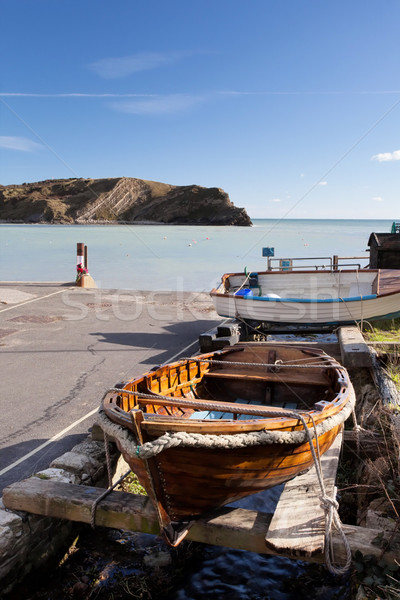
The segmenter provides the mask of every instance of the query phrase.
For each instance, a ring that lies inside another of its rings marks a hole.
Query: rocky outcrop
[[[244,208],[237,208],[230,200],[228,194],[219,188],[206,188],[196,185],[178,186],[132,178],[49,180],[19,185],[0,186],[0,220],[5,221],[62,223],[94,223],[98,222],[135,223],[201,224],[251,226],[251,221]]]

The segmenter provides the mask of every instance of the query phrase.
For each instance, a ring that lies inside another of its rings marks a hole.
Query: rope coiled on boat
[[[320,436],[343,423],[351,414],[355,405],[355,398],[354,389],[349,387],[349,399],[345,407],[337,414],[327,418],[314,428],[308,428],[304,418],[310,415],[287,410],[271,411],[270,417],[287,417],[302,420],[304,429],[300,431],[270,431],[266,430],[245,432],[237,434],[219,435],[181,432],[167,432],[155,440],[139,445],[132,432],[110,420],[100,408],[97,418],[98,425],[110,436],[118,440],[123,451],[131,455],[135,455],[144,460],[151,458],[163,451],[179,446],[195,448],[206,448],[225,449],[242,448],[250,446],[278,444],[303,444],[309,439]],[[122,392],[117,387],[115,391]]]

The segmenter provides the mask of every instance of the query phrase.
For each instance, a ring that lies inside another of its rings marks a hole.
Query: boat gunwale
[[[195,432],[200,429],[204,434],[218,429],[218,433],[225,434],[230,430],[235,432],[268,429],[291,430],[302,429],[301,422],[294,417],[283,416],[269,417],[263,417],[252,415],[242,419],[200,419],[183,417],[175,415],[163,415],[143,412],[143,426],[148,430],[153,426],[159,428],[165,425],[165,429],[184,430]],[[307,410],[298,409],[286,409],[286,412],[297,413],[307,417],[311,415],[317,424],[326,418],[341,411],[347,403],[348,395],[349,381],[345,374],[345,369],[323,350],[298,346],[296,348],[312,356],[318,356],[327,358],[327,366],[336,374],[332,376],[332,383],[339,387],[331,401],[318,400]],[[102,403],[105,414],[113,421],[132,430],[132,413],[142,411],[139,408],[124,409],[117,405],[118,392],[114,391],[105,396]],[[191,363],[198,365],[203,357],[205,362],[216,355],[229,354],[232,349],[212,352],[195,356],[159,367],[127,382],[120,391],[121,395],[127,387],[145,380],[148,375],[155,377],[158,371],[186,366],[189,370]],[[205,403],[223,404],[226,411],[234,414],[235,403],[225,402],[208,399],[203,399]],[[285,409],[270,405],[263,405],[264,410],[270,408],[275,412],[285,412]],[[260,405],[246,404],[247,409],[260,409]],[[162,395],[151,392],[154,397],[152,404],[156,404],[157,396],[161,399]],[[163,398],[179,403],[180,397]],[[326,405],[315,408],[318,403],[322,401]],[[285,344],[278,344],[273,347],[286,347]],[[239,343],[235,350],[243,348]],[[140,391],[136,396],[140,400]],[[191,400],[186,397],[180,400]],[[325,384],[321,377],[321,385]],[[190,385],[190,379],[185,384]],[[226,360],[227,367],[230,361]]]
[[[375,300],[393,295],[400,294],[400,269],[347,269],[340,271],[334,271],[333,269],[319,270],[313,270],[305,270],[285,271],[253,271],[259,275],[274,276],[282,276],[290,274],[290,276],[297,275],[311,274],[317,276],[325,275],[328,273],[355,273],[359,274],[364,272],[369,274],[374,272],[378,277],[383,273],[391,271],[398,271],[399,275],[399,288],[392,291],[384,291],[382,292],[378,290],[376,294],[371,294],[364,296],[346,298],[340,299],[327,299],[331,302],[338,302],[361,301]],[[226,282],[231,277],[246,277],[244,272],[234,272],[222,274],[221,281],[217,287],[212,288],[209,294],[210,296],[225,297],[233,298],[243,300],[256,300],[254,299],[269,301],[308,302],[324,302],[324,299],[308,299],[286,298],[274,298],[256,297],[246,298],[242,296],[235,296],[235,293],[230,293],[229,290],[219,291],[223,286],[225,288]]]

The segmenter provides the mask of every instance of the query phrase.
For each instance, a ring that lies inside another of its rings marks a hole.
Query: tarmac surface
[[[147,292],[77,288],[70,285],[43,283],[0,283],[0,495],[4,487],[48,467],[51,461],[70,449],[88,435],[104,392],[117,383],[139,375],[155,366],[183,356],[192,355],[198,351],[198,336],[219,324],[222,320],[215,312],[208,294],[193,292]]]

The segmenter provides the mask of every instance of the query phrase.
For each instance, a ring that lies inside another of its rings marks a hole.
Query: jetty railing
[[[344,267],[348,268],[352,267],[357,269],[366,268],[368,265],[361,267],[361,263],[352,262],[344,263],[339,261],[349,261],[364,260],[369,262],[369,255],[359,256],[340,257],[336,255],[332,257],[292,257],[288,258],[280,257],[268,257],[267,262],[267,270],[291,271],[297,269],[312,269],[319,270],[338,271]],[[295,265],[294,261],[306,262],[315,264],[306,264]],[[272,263],[278,263],[275,267]],[[325,261],[318,263],[315,261]]]

